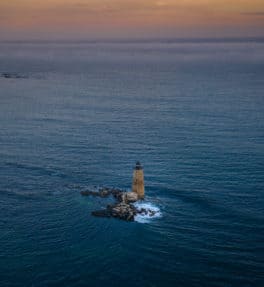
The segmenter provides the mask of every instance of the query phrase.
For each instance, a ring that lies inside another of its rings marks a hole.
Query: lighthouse
[[[144,185],[144,174],[143,169],[139,161],[138,161],[134,169],[133,176],[132,191],[136,193],[137,193],[139,199],[143,199],[144,197],[145,190]]]

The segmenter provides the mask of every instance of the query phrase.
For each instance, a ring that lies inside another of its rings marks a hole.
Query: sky
[[[40,40],[51,39],[85,39],[116,38],[167,38],[231,37],[264,37],[264,0],[0,0],[0,40],[11,40],[36,39]]]

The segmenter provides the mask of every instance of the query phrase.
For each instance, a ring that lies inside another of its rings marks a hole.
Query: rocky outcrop
[[[94,216],[101,217],[111,217],[111,214],[108,209],[103,209],[101,210],[93,211],[90,213]]]
[[[94,196],[103,197],[101,198],[107,197],[111,195],[113,196],[120,201],[122,201],[122,197],[125,192],[119,189],[102,188],[97,191],[87,190],[85,190],[81,191],[81,195],[86,196]]]
[[[109,205],[107,208],[110,212],[111,216],[117,218],[128,221],[134,221],[134,216],[137,214],[136,209],[133,205],[122,202],[113,205]]]
[[[0,77],[8,79],[24,79],[27,77],[24,75],[16,73],[4,72],[0,74]]]
[[[152,217],[156,215],[157,211],[149,209],[150,208],[140,208],[138,209],[137,207],[137,214],[145,215],[149,215],[147,216]]]
[[[95,196],[103,198],[107,197],[111,195],[116,199],[116,203],[107,205],[106,209],[98,210],[92,212],[92,216],[103,217],[112,217],[127,221],[134,221],[136,214],[145,214],[150,216],[154,216],[156,212],[152,211],[142,208],[137,208],[132,204],[137,201],[138,201],[138,197],[137,193],[133,192],[126,192],[119,189],[102,188],[97,191],[85,190],[80,192],[84,196]]]
[[[108,205],[106,209],[94,211],[93,210],[92,215],[99,217],[113,217],[121,219],[127,221],[134,221],[134,217],[137,213],[136,209],[133,205],[124,203],[125,202],[120,202],[122,203],[117,203],[112,205]]]
[[[138,201],[139,197],[138,199],[138,194],[134,192],[126,192],[124,195],[124,201],[127,203],[133,203],[137,201]]]

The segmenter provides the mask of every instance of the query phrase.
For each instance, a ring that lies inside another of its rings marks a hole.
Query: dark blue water
[[[16,73],[24,78],[0,78],[0,286],[127,286],[161,287],[172,286],[233,286],[264,286],[264,113],[264,43],[247,42],[243,43],[129,43],[0,44],[0,72]],[[137,222],[129,223],[113,219],[93,218],[89,212],[105,205],[106,200],[79,196],[81,190],[94,185],[109,186],[130,189],[132,170],[137,159],[144,164],[147,201],[160,209],[163,215],[144,224]]]

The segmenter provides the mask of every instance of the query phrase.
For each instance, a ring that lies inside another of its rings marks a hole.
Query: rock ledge
[[[155,211],[151,211],[144,208],[137,208],[132,204],[138,201],[138,197],[137,193],[133,192],[126,192],[122,190],[118,189],[110,188],[102,188],[98,191],[94,191],[88,190],[81,191],[81,195],[86,196],[95,196],[105,198],[112,195],[116,199],[116,203],[107,205],[106,209],[97,210],[90,213],[94,216],[101,217],[108,217],[108,218],[112,217],[127,221],[134,221],[137,214],[141,214],[146,215],[153,216],[157,213]]]

